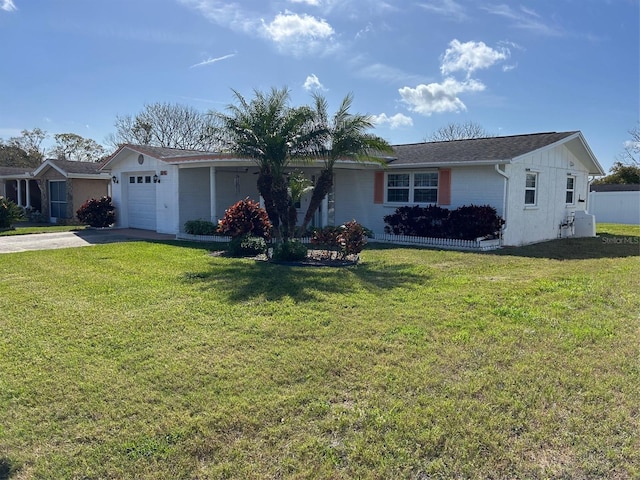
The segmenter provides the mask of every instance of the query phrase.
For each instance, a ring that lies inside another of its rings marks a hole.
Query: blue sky
[[[639,120],[640,104],[639,54],[640,2],[636,0],[536,0],[479,2],[463,0],[235,0],[0,0],[0,139],[18,135],[21,129],[42,128],[51,134],[73,132],[104,144],[117,115],[136,114],[148,103],[163,102],[186,104],[201,110],[222,109],[232,101],[232,88],[251,98],[253,90],[288,86],[294,105],[310,103],[312,90],[325,94],[333,111],[348,92],[355,94],[353,111],[376,116],[376,133],[394,144],[420,142],[444,124],[474,121],[495,135],[556,131],[581,130],[604,169],[610,167]]]

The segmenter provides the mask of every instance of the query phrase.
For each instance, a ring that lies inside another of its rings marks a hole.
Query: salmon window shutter
[[[451,205],[451,169],[439,169],[438,188],[438,205]]]
[[[384,201],[384,171],[375,171],[374,174],[374,204],[382,204]]]

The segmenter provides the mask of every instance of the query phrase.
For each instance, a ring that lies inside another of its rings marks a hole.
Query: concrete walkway
[[[6,236],[0,237],[0,254],[36,250],[43,250],[78,247],[109,243],[147,240],[175,240],[175,235],[167,235],[145,230],[129,229],[112,229],[98,230],[88,229],[74,232],[62,232]]]

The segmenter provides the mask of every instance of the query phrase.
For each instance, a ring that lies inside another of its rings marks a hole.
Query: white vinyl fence
[[[640,225],[640,191],[592,191],[589,195],[589,213],[595,216],[597,223],[615,223]]]

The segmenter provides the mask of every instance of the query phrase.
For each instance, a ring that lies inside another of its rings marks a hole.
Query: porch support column
[[[26,208],[30,208],[31,207],[30,198],[30,181],[28,178],[26,181],[25,179],[26,187]]]
[[[23,180],[19,179],[17,181],[16,179],[17,185],[17,205],[19,206],[23,206],[22,203],[22,181]]]
[[[321,227],[324,227],[328,225],[328,193],[323,199],[321,205]]]
[[[210,214],[211,220],[215,225],[217,222],[216,213],[217,209],[216,194],[216,167],[210,167]]]

